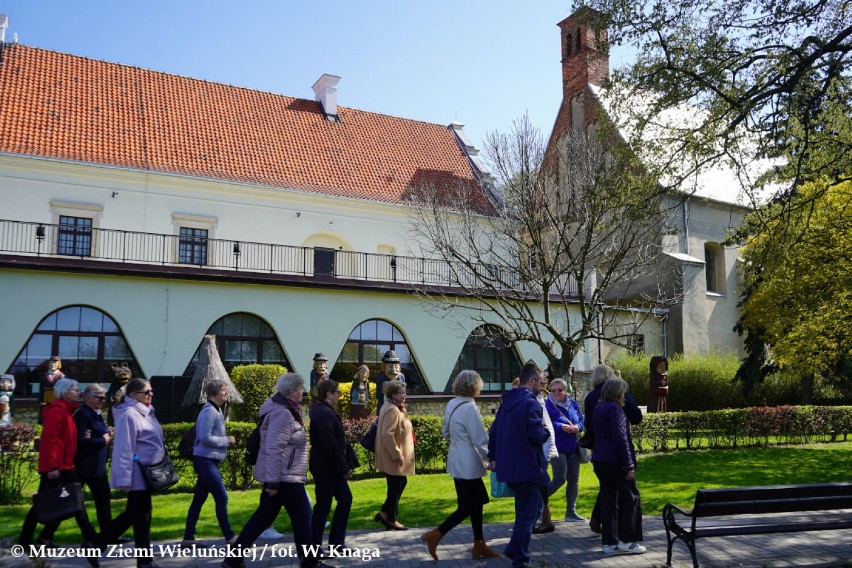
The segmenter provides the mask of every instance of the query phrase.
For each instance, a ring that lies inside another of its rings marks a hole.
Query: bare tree
[[[544,168],[546,144],[540,132],[524,117],[506,134],[492,133],[487,137],[484,152],[489,167],[494,174],[493,207],[484,207],[480,189],[466,185],[447,187],[426,185],[413,189],[412,232],[424,255],[440,259],[447,287],[419,291],[427,310],[467,331],[475,325],[500,325],[509,341],[528,341],[538,346],[558,375],[564,373],[587,340],[605,339],[622,346],[655,311],[678,301],[682,290],[664,258],[661,235],[668,223],[663,190],[635,162],[631,154],[618,144],[603,147],[596,132],[571,131],[558,141],[552,167]]]

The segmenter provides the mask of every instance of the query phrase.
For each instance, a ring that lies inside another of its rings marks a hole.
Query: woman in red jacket
[[[79,406],[80,392],[78,382],[63,377],[54,385],[55,399],[43,408],[43,426],[39,450],[38,471],[40,475],[39,491],[67,484],[79,482],[74,463],[77,446],[77,428],[72,414]],[[20,537],[19,543],[29,549],[37,522],[37,511],[33,506],[25,518]],[[91,548],[95,533],[84,508],[75,517],[84,539],[84,548]],[[51,540],[60,523],[51,523],[45,525],[39,537],[39,544],[56,546]],[[90,565],[98,566],[97,558],[88,558]]]

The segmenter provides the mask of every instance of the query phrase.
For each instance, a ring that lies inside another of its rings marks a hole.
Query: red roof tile
[[[340,123],[327,121],[316,102],[105,62],[16,44],[3,44],[0,65],[0,152],[151,170],[394,203],[403,202],[409,187],[418,182],[477,184],[471,166],[449,127],[339,107]]]

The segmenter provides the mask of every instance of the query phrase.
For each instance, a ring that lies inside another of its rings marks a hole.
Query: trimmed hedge
[[[263,402],[273,395],[277,378],[288,370],[284,367],[279,365],[242,365],[234,368],[231,372],[231,378],[235,386],[244,399],[244,404],[232,405],[231,410],[234,419],[239,421],[256,422],[259,409]],[[308,378],[305,378],[307,388]]]
[[[754,407],[701,412],[677,412],[645,414],[641,424],[630,427],[637,452],[664,451],[675,449],[686,449],[759,446],[821,442],[845,441],[852,430],[852,406],[796,406],[784,405],[772,407]]]

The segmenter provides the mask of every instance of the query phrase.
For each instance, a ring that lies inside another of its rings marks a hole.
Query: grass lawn
[[[852,481],[852,441],[840,443],[755,449],[686,451],[640,456],[637,480],[642,497],[644,514],[659,514],[666,503],[673,502],[691,509],[697,488]],[[410,477],[400,505],[400,521],[412,527],[434,527],[455,509],[455,491],[451,478],[444,473]],[[155,496],[152,529],[152,540],[181,539],[186,515],[192,495],[188,493],[170,493]],[[380,528],[372,520],[385,498],[385,479],[368,479],[350,483],[354,499],[349,524],[350,529]],[[238,532],[258,505],[259,490],[230,493],[229,509],[232,526]],[[590,464],[581,466],[580,491],[577,510],[584,516],[589,516],[597,491],[597,482]],[[17,537],[28,506],[0,506],[0,538]],[[513,522],[513,499],[493,499],[485,508],[485,523]],[[197,531],[197,538],[221,538],[215,516],[213,502],[211,497],[203,508]],[[81,540],[76,525],[71,519],[63,523],[57,535],[57,541],[71,543]],[[554,519],[562,518],[565,508],[565,490],[561,490],[550,500]],[[287,516],[283,510],[275,526],[282,532],[290,531]],[[124,510],[123,498],[113,500],[113,516]],[[94,522],[94,508],[90,501],[88,505],[90,519]],[[313,500],[313,485],[307,488]]]

